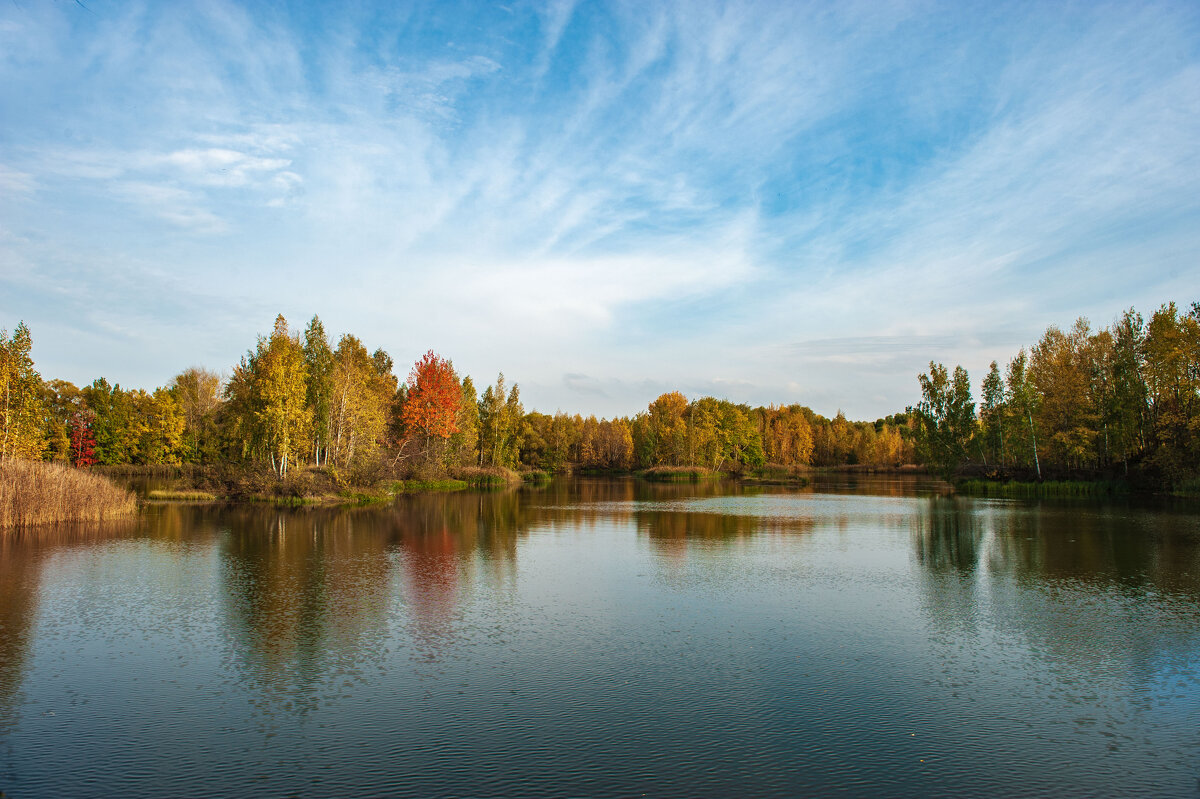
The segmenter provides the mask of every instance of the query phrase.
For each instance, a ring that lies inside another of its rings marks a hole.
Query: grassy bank
[[[180,490],[161,489],[150,491],[147,496],[148,499],[154,501],[174,501],[197,502],[206,502],[213,501],[217,498],[211,493],[198,490]]]
[[[491,489],[506,488],[510,486],[520,485],[523,481],[521,474],[510,469],[492,466],[494,467],[465,467],[457,470],[453,473],[453,477],[468,484],[470,488],[485,489]]]
[[[1009,498],[1086,498],[1124,496],[1130,493],[1130,485],[1121,481],[1047,481],[1039,482],[1005,481],[973,479],[959,482],[955,488],[958,493],[974,496]]]
[[[443,492],[465,490],[471,486],[464,480],[446,478],[448,479],[415,480],[402,480],[392,483],[391,489],[394,494],[428,492]]]
[[[657,482],[699,482],[705,480],[719,480],[726,476],[723,473],[701,467],[691,466],[657,466],[640,472],[639,476],[647,480]]]
[[[0,530],[30,527],[59,522],[100,522],[134,515],[137,508],[136,498],[132,493],[115,485],[101,476],[61,464],[5,459],[0,461]]]

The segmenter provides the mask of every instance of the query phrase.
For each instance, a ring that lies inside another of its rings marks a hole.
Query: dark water
[[[580,480],[506,494],[417,496],[387,508],[345,510],[161,505],[117,531],[60,531],[38,542],[0,537],[0,788],[7,797],[112,796],[784,796],[833,794],[907,796],[1200,796],[1200,520],[1193,506],[1054,504],[938,497],[917,481],[832,482],[805,492]]]

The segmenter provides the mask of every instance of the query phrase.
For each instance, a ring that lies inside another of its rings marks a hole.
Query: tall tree
[[[216,420],[217,412],[222,400],[223,389],[221,377],[216,372],[198,367],[191,367],[172,378],[171,390],[179,404],[184,420],[184,459],[190,462],[211,463],[216,457],[217,432]]]
[[[91,428],[91,413],[81,410],[74,414],[70,422],[70,461],[75,467],[86,468],[96,464],[97,460],[95,450],[96,444],[94,435]]]
[[[40,459],[45,448],[44,411],[41,377],[35,369],[30,353],[33,341],[28,329],[22,321],[16,328],[10,338],[0,329],[0,457]]]
[[[926,462],[934,466],[947,479],[968,457],[970,440],[975,433],[975,416],[974,403],[971,397],[968,373],[960,366],[956,366],[952,378],[943,365],[931,362],[929,373],[918,375],[923,397],[918,409],[920,450]]]
[[[993,462],[1000,463],[1004,461],[1004,419],[1007,399],[1004,383],[997,362],[993,360],[990,365],[990,369],[981,386],[980,420],[982,428],[985,457],[990,454]]]
[[[1065,332],[1053,326],[1048,329],[1030,354],[1028,375],[1040,398],[1038,424],[1050,460],[1078,468],[1093,460],[1098,427],[1098,415],[1091,395],[1086,356],[1090,328],[1086,319],[1080,318],[1070,330]]]
[[[1029,438],[1033,462],[1039,481],[1041,477],[1040,461],[1037,442],[1037,433],[1034,421],[1034,416],[1040,404],[1038,393],[1027,372],[1028,359],[1023,347],[1008,364],[1006,380],[1010,406],[1017,418],[1028,425]]]
[[[464,376],[461,382],[460,400],[456,432],[450,436],[447,453],[447,462],[454,465],[466,465],[478,462],[477,450],[479,443],[479,400],[475,386],[470,376]]]
[[[1144,318],[1131,308],[1112,326],[1113,348],[1112,365],[1113,395],[1112,422],[1114,455],[1122,461],[1127,474],[1129,459],[1145,450],[1145,430],[1148,401],[1147,387],[1143,374],[1143,355],[1145,340]]]
[[[266,452],[266,458],[281,479],[286,476],[297,452],[305,448],[311,426],[312,414],[306,402],[307,377],[302,346],[297,335],[290,333],[285,317],[278,315],[270,339],[261,339],[251,365],[254,399],[253,408],[254,420],[259,430],[259,438]]]
[[[1194,472],[1200,464],[1200,312],[1180,315],[1174,303],[1168,303],[1154,313],[1147,328],[1145,343],[1145,375],[1155,440],[1154,462],[1168,480],[1174,482]]]
[[[312,455],[314,465],[320,466],[328,457],[332,426],[331,418],[334,392],[333,382],[334,356],[329,344],[323,324],[315,314],[304,331],[304,360],[306,371],[305,396],[307,405],[312,415]]]
[[[390,380],[390,359],[378,361],[367,354],[367,350],[356,337],[346,334],[340,340],[333,361],[329,451],[331,460],[338,466],[348,466],[357,458],[365,458],[374,454],[384,436],[394,382]],[[380,372],[383,367],[387,369],[386,375]]]
[[[431,463],[440,463],[445,459],[449,440],[457,432],[462,400],[462,387],[450,362],[430,350],[414,364],[407,382],[408,388],[402,416],[406,432],[418,440],[426,453],[426,459]]]
[[[520,424],[524,415],[519,396],[519,388],[515,383],[510,391],[506,391],[504,375],[500,372],[494,385],[488,387],[479,401],[479,440],[481,465],[512,467],[519,463],[520,449]]]

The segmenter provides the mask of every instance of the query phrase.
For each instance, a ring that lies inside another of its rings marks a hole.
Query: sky
[[[449,358],[482,389],[502,371],[530,409],[613,416],[636,413],[665,390],[756,404],[806,404],[821,414],[873,420],[919,401],[918,376],[932,360],[967,367],[977,388],[991,359],[1003,363],[1053,325],[1068,327],[1081,315],[1104,327],[1130,306],[1146,315],[1170,300],[1185,306],[1200,298],[1200,9],[1196,2],[702,2],[371,3],[0,0],[0,329],[27,323],[42,377],[154,389],[190,365],[228,372],[281,312],[298,331],[317,313],[334,341],[347,332],[392,354],[400,378],[426,349]]]

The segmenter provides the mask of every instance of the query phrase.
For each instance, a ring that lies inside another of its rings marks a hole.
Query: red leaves
[[[77,467],[85,468],[94,465],[97,461],[95,450],[96,443],[90,422],[83,413],[77,412],[72,416],[70,431],[70,452],[72,463]]]
[[[436,355],[431,350],[415,363],[408,379],[408,393],[402,412],[402,420],[406,430],[445,439],[458,431],[457,419],[461,398],[461,387],[450,362]]]

